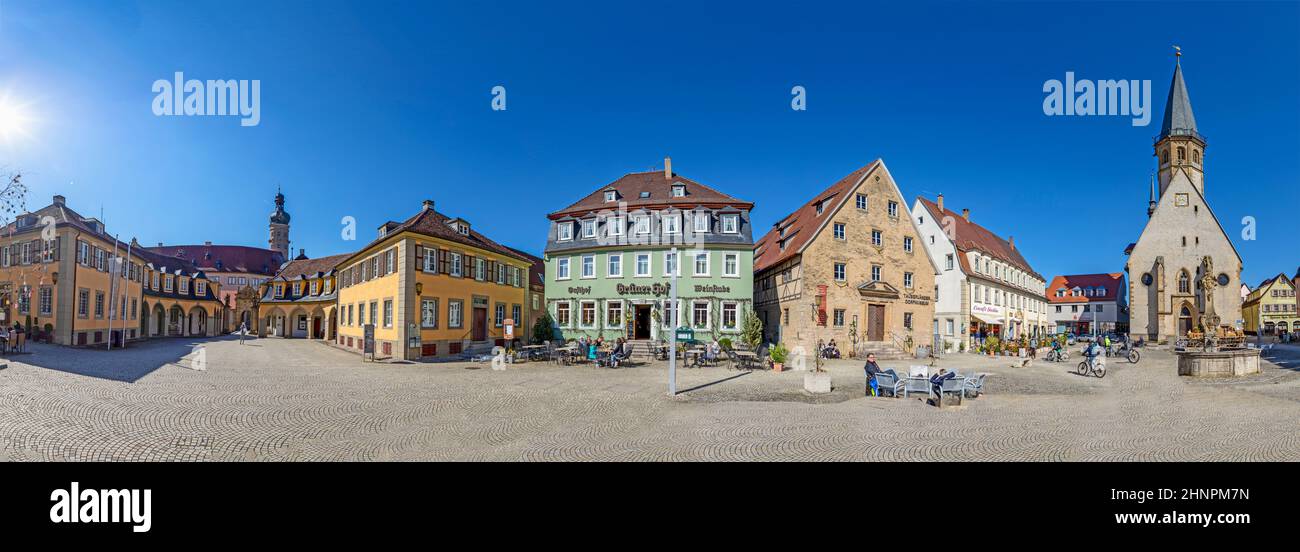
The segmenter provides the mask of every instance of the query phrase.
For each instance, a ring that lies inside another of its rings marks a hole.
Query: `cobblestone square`
[[[31,354],[11,356],[0,374],[0,455],[9,460],[84,461],[522,460],[527,461],[945,460],[1044,461],[1091,460],[1295,460],[1300,457],[1300,375],[1293,358],[1272,356],[1262,375],[1234,381],[1192,381],[1178,378],[1171,353],[1147,348],[1140,364],[1112,361],[1105,379],[1075,376],[1072,364],[1037,361],[1027,368],[1011,367],[1012,360],[960,354],[944,357],[938,365],[964,372],[988,372],[987,394],[957,407],[934,408],[917,399],[866,398],[859,361],[832,361],[835,390],[827,396],[809,396],[802,389],[802,373],[740,372],[718,368],[678,370],[681,397],[667,397],[663,362],[613,370],[530,363],[495,372],[486,364],[362,363],[357,356],[308,340],[260,339],[245,343],[219,337],[202,341],[160,340],[113,352],[33,345]],[[201,346],[207,369],[193,370],[193,345]],[[883,362],[903,373],[910,361]]]

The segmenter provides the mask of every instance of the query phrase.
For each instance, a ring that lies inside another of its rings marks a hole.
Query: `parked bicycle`
[[[1109,357],[1113,356],[1127,359],[1131,363],[1137,363],[1140,359],[1140,353],[1127,342],[1118,344],[1114,344],[1106,350],[1106,356]]]

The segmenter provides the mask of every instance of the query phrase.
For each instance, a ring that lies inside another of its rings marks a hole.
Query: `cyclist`
[[[1104,345],[1108,355],[1113,353],[1112,344],[1109,333],[1104,335],[1104,341],[1105,341]]]
[[[1094,341],[1085,348],[1083,352],[1090,367],[1095,366],[1095,359],[1104,353],[1098,341]]]
[[[1057,338],[1052,339],[1052,359],[1057,361],[1061,360],[1063,351],[1061,343],[1063,339]]]

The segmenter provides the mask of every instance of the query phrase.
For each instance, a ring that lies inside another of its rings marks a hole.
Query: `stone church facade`
[[[1138,240],[1126,249],[1130,304],[1130,337],[1163,342],[1185,335],[1189,330],[1226,325],[1240,327],[1242,304],[1240,295],[1242,259],[1207,202],[1204,174],[1207,142],[1198,130],[1179,63],[1175,69],[1160,133],[1154,145],[1159,174],[1152,182],[1147,212],[1149,219]]]

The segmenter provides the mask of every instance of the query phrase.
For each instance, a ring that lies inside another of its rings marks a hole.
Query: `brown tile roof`
[[[1105,274],[1064,275],[1055,276],[1045,289],[1047,301],[1052,304],[1085,303],[1103,301],[1115,301],[1119,298],[1123,285],[1123,273],[1107,273]],[[1106,291],[1104,296],[1070,296],[1069,292],[1075,287],[1086,288],[1102,288]],[[1057,298],[1056,291],[1062,288],[1066,289],[1066,296]]]
[[[352,252],[313,259],[292,260],[274,276],[278,279],[292,280],[300,277],[313,278],[320,274],[328,274],[332,271],[344,260],[352,256]]]
[[[529,283],[536,285],[544,285],[544,278],[545,268],[543,259],[518,249],[507,247],[512,251],[530,260],[531,264],[529,272]]]
[[[756,273],[781,263],[799,253],[803,247],[815,237],[826,218],[837,209],[847,198],[847,192],[857,185],[872,170],[882,162],[878,159],[843,178],[827,189],[816,195],[807,203],[774,224],[772,229],[754,244],[754,269]],[[816,211],[816,204],[827,201],[820,216]],[[784,237],[780,234],[784,228]],[[780,247],[783,240],[785,247]]]
[[[275,275],[286,259],[278,251],[253,247],[233,245],[169,245],[160,247],[146,247],[147,250],[169,257],[185,258],[207,271],[222,272],[249,273],[270,276]]]
[[[980,225],[966,220],[961,214],[945,208],[941,211],[937,204],[923,197],[917,197],[930,213],[934,220],[941,221],[946,217],[952,217],[955,222],[954,226],[955,244],[960,253],[976,251],[1016,267],[1040,279],[1045,279],[1042,275],[1034,271],[1018,250],[1005,240]],[[968,274],[975,274],[970,265],[966,255],[957,255],[964,272]]]
[[[165,269],[169,273],[175,273],[178,269],[187,275],[192,275],[202,271],[200,267],[190,260],[183,258],[166,256],[153,251],[148,248],[137,248],[132,249],[132,254],[139,254],[144,262],[151,264],[155,270]]]
[[[402,223],[389,222],[385,226],[389,229],[385,235],[377,238],[357,251],[343,258],[337,265],[355,256],[393,235],[406,231],[438,238],[495,253],[531,263],[531,259],[512,249],[491,240],[471,227],[468,235],[460,234],[447,223],[454,219],[435,211],[431,206],[423,209]]]
[[[722,193],[702,184],[674,173],[672,179],[665,178],[663,171],[652,171],[627,174],[611,183],[597,189],[577,202],[563,209],[551,213],[547,216],[553,220],[568,216],[579,215],[594,211],[607,210],[616,208],[618,202],[610,203],[604,201],[604,192],[611,189],[618,193],[618,201],[625,202],[629,210],[636,208],[653,207],[711,205],[730,205],[742,209],[752,209],[753,204]],[[671,196],[672,184],[682,183],[685,187],[685,197],[676,198]],[[648,197],[642,198],[642,193],[649,193]]]

